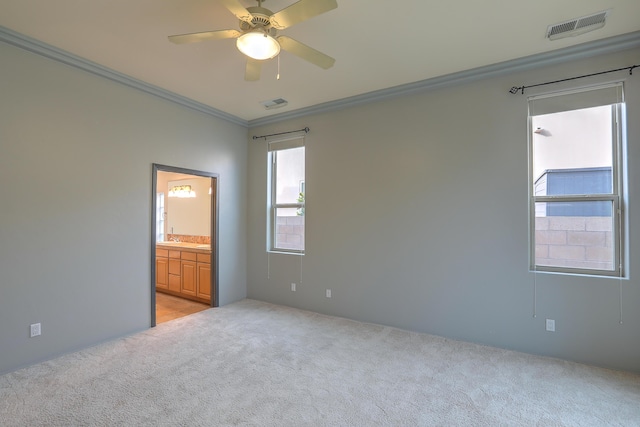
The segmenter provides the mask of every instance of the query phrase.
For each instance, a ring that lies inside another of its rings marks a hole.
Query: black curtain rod
[[[253,140],[264,138],[266,140],[268,137],[275,136],[283,135],[292,133],[303,132],[307,133],[311,130],[307,127],[305,127],[305,128],[297,130],[272,134],[266,135],[256,136],[252,136]]]
[[[540,86],[558,83],[588,77],[610,73],[615,72],[626,70],[629,70],[629,74],[632,75],[633,69],[640,67],[640,65],[634,65],[632,66],[626,67],[595,73],[564,79],[542,83],[531,85],[530,86],[512,87],[509,91],[509,93],[514,94],[518,93],[520,91],[523,95],[525,89]]]

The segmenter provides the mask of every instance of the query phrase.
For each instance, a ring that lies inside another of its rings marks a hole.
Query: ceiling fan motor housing
[[[247,10],[251,13],[252,17],[252,25],[267,28],[271,27],[270,17],[273,15],[273,12],[265,8],[259,7],[248,7]],[[240,21],[240,26],[243,31],[252,28],[250,24],[244,21]]]

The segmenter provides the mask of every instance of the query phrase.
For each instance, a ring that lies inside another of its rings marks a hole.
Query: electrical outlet
[[[331,298],[331,289],[326,289],[326,298]]]
[[[42,335],[41,334],[41,323],[30,324],[30,336],[31,338]]]
[[[295,292],[296,290],[296,283],[291,283],[291,291]]]
[[[546,331],[555,332],[555,320],[553,319],[546,319]]]

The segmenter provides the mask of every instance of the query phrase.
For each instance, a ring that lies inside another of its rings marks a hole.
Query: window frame
[[[306,165],[306,148],[303,136],[291,139],[279,140],[269,142],[268,153],[268,181],[269,185],[268,190],[268,221],[267,252],[304,255],[306,246],[303,240],[302,245],[303,249],[294,249],[284,248],[276,246],[277,238],[277,213],[278,209],[291,209],[302,210],[303,214],[300,216],[306,216],[306,174],[299,187],[305,189],[305,196],[304,201],[293,203],[277,203],[277,186],[278,152],[292,149],[303,148],[305,156],[304,155]],[[303,239],[307,234],[303,232]],[[305,223],[302,227],[306,227]]]
[[[560,91],[544,94],[529,96],[528,101],[528,134],[529,168],[528,174],[529,190],[529,261],[531,271],[596,276],[602,276],[623,277],[625,273],[623,264],[624,256],[623,250],[624,244],[624,219],[623,176],[624,162],[623,153],[625,118],[624,89],[622,81],[608,84],[590,86],[577,89]],[[613,104],[603,102],[602,106],[610,105],[611,111],[611,120],[612,189],[611,193],[572,194],[566,195],[535,195],[534,156],[533,117],[541,114],[531,114],[531,100],[565,95],[580,92],[592,91],[608,87],[620,87],[621,98],[620,102]],[[536,264],[536,203],[573,202],[596,202],[604,201],[612,203],[611,221],[612,225],[611,234],[612,238],[613,270],[594,269],[542,265]]]

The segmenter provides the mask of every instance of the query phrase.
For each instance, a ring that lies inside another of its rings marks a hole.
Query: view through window
[[[531,149],[532,245],[532,264],[535,269],[553,271],[614,275],[620,274],[621,221],[620,176],[620,118],[622,111],[622,85],[613,85],[592,91],[584,91],[530,100]]]
[[[305,246],[305,149],[302,138],[297,140],[270,144],[271,186],[270,209],[270,249],[277,251],[303,253]]]
[[[165,239],[165,225],[166,213],[164,203],[164,192],[158,192],[156,195],[156,242],[163,242]]]

